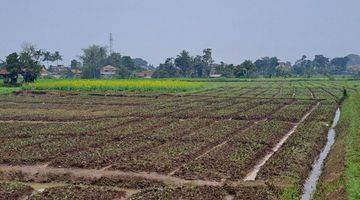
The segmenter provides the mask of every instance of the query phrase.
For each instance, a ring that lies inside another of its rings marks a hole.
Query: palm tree
[[[56,61],[57,63],[58,66],[58,61],[61,61],[62,60],[62,56],[60,55],[59,51],[55,51],[53,55],[52,56],[53,61]]]
[[[43,54],[43,62],[44,60],[47,64],[48,67],[49,65],[49,61],[51,61],[52,60],[51,55],[52,54],[48,51],[45,51]]]

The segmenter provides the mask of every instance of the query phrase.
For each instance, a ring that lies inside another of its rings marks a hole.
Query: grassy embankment
[[[360,199],[360,93],[353,93],[344,102],[341,108],[341,116],[340,121],[336,128],[337,139],[326,161],[323,173],[317,187],[317,192],[314,199],[352,199],[350,200]]]
[[[22,88],[16,87],[7,87],[3,85],[2,80],[0,80],[0,95],[4,94],[8,94],[14,91],[17,91],[21,89]]]

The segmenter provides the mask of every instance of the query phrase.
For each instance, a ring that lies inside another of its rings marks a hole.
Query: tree
[[[18,76],[21,72],[21,64],[19,59],[19,55],[15,52],[6,57],[7,68],[8,76],[9,77],[5,77],[4,82],[4,83],[8,84],[9,82],[11,85],[15,85],[17,82]]]
[[[106,65],[107,64],[108,65],[112,65],[113,67],[117,67],[117,68],[121,67],[122,63],[122,57],[120,53],[114,53],[116,52],[112,53],[108,56],[107,61]]]
[[[165,62],[165,63],[160,64],[158,68],[155,71],[153,75],[154,78],[169,78],[178,77],[178,69],[175,67],[174,60],[173,58],[167,58]]]
[[[312,61],[307,59],[307,56],[303,55],[302,58],[296,61],[293,67],[293,72],[295,75],[304,76],[310,77],[315,74],[315,69]]]
[[[49,65],[49,61],[52,62],[53,61],[51,52],[47,51],[46,51],[44,52],[43,53],[43,60],[41,61],[45,61],[47,65],[48,67]]]
[[[235,67],[234,73],[235,77],[239,78],[242,77],[249,78],[255,72],[256,68],[256,67],[252,62],[251,60],[245,60],[242,64]]]
[[[141,58],[134,58],[133,60],[134,64],[136,67],[147,68],[148,66],[148,62],[145,60]]]
[[[121,56],[120,64],[118,72],[119,77],[123,78],[130,77],[135,69],[135,65],[133,61],[130,56],[123,56],[122,58]]]
[[[212,58],[212,50],[211,48],[207,48],[203,50],[202,63],[203,61],[202,72],[202,76],[200,77],[209,77],[212,67],[213,62],[214,64],[214,60]]]
[[[348,60],[348,58],[346,57],[336,57],[338,58],[333,58],[330,63],[332,70],[331,68],[331,73],[334,74],[344,74],[342,73],[346,72],[346,68]]]
[[[128,69],[129,70],[134,70],[135,66],[135,65],[133,61],[130,56],[123,56],[121,59],[121,66],[122,66]]]
[[[175,66],[179,68],[180,72],[180,76],[185,77],[189,77],[191,76],[192,62],[192,58],[186,50],[183,50],[175,59]]]
[[[75,59],[73,59],[72,61],[71,59],[71,64],[70,65],[71,69],[80,69],[81,67],[81,62],[80,62]]]
[[[40,74],[41,70],[41,66],[39,62],[36,54],[35,55],[30,52],[24,51],[22,52],[21,53],[19,59],[22,66],[22,70],[21,73],[25,82],[34,82]]]
[[[276,76],[281,77],[287,77],[291,75],[291,73],[290,69],[285,67],[286,66],[280,65],[279,64],[276,68]]]
[[[58,62],[62,60],[62,57],[58,51],[56,51],[52,54],[51,58],[52,56],[52,61],[56,61],[58,66]]]
[[[223,62],[220,63],[220,64],[215,67],[215,73],[220,74],[224,77],[234,77],[234,70],[235,66],[232,64],[227,64]]]
[[[20,72],[24,80],[24,82],[31,82],[35,81],[40,74],[41,68],[41,61],[43,61],[43,56],[44,54],[42,50],[36,48],[36,45],[29,43],[23,43],[22,48],[22,50],[19,56],[19,59],[21,67],[21,72]]]
[[[329,63],[329,58],[326,57],[322,55],[315,55],[315,57],[313,61],[312,60],[313,64],[313,65],[315,69],[314,69],[318,74],[325,75],[328,73],[329,67],[330,61]]]
[[[79,57],[82,61],[84,68],[82,73],[82,77],[87,78],[100,78],[100,68],[103,64],[107,62],[107,51],[106,47],[104,47],[96,45],[92,45],[87,48],[83,49],[83,54]]]
[[[272,77],[276,75],[276,68],[279,64],[279,59],[276,57],[263,57],[263,58],[256,60],[254,64],[256,67],[257,76],[258,75],[260,75],[266,77]]]

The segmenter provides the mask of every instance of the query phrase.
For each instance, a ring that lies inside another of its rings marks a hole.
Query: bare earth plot
[[[0,95],[0,176],[2,180],[0,188],[0,199],[60,199],[65,197],[87,199],[278,199],[290,192],[300,196],[302,187],[314,161],[326,141],[326,133],[342,96],[342,84],[298,82],[276,82],[245,84],[239,83],[191,94],[99,96],[87,95],[31,94]]]

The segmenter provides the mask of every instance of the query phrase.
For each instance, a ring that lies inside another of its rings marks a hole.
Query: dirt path
[[[315,95],[313,91],[311,90],[313,89],[307,88],[309,91],[312,99],[315,99]]]
[[[275,152],[277,152],[290,136],[294,133],[298,126],[300,124],[305,121],[308,116],[320,105],[320,102],[319,102],[314,106],[313,106],[311,110],[306,113],[299,122],[295,124],[291,130],[272,148],[270,152],[258,161],[258,162],[253,168],[246,176],[244,179],[244,181],[254,181],[256,178],[257,174],[260,170],[263,165],[270,159]]]
[[[0,123],[21,123],[38,124],[74,124],[78,122],[81,122],[81,120],[75,121],[77,120],[67,121],[54,121],[48,120],[50,121],[42,120],[0,120]]]
[[[221,186],[225,183],[221,182],[200,180],[187,180],[167,175],[151,172],[127,172],[118,170],[114,170],[100,169],[101,170],[93,169],[89,169],[67,168],[58,168],[50,167],[46,164],[42,165],[38,165],[28,166],[30,165],[22,166],[0,165],[0,170],[6,173],[17,171],[33,176],[37,175],[38,176],[49,174],[60,175],[70,175],[76,178],[94,178],[109,177],[120,176],[128,178],[143,178],[143,179],[159,181],[169,184],[180,185],[188,184],[192,184],[200,186]]]

